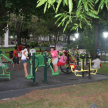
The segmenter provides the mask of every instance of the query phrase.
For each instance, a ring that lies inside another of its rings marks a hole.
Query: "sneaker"
[[[29,76],[25,77],[25,79],[32,79],[34,77],[31,75],[27,75]]]

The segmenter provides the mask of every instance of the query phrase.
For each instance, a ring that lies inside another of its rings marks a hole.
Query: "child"
[[[59,56],[60,59],[58,63],[57,62],[57,66],[61,66],[65,65],[67,58],[67,53],[65,51],[62,56]]]
[[[58,69],[57,63],[58,61],[58,53],[53,46],[52,48],[51,46],[51,51],[50,52],[52,56],[53,61],[53,65],[54,71],[55,73]]]

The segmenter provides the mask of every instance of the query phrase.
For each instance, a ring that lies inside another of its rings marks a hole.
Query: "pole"
[[[106,61],[106,38],[105,40],[105,63]]]
[[[47,80],[47,62],[46,58],[47,60],[46,53],[45,51],[44,60],[44,65],[45,63],[44,70],[44,81],[46,84]]]
[[[84,57],[82,61],[83,61],[83,71],[84,69]],[[82,77],[84,77],[84,72],[82,72]]]
[[[91,58],[89,58],[89,70],[88,75],[89,73],[89,79],[90,77],[90,71],[91,65],[90,67],[91,63]]]
[[[33,64],[32,68],[33,72],[33,84],[35,84],[35,53],[33,53],[32,60]]]

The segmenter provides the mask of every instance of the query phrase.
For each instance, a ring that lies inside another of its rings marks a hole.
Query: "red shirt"
[[[18,51],[21,51],[23,48],[23,46],[21,45],[18,46]]]
[[[16,54],[17,50],[14,50],[14,56],[17,57],[18,57],[18,53],[17,52]]]

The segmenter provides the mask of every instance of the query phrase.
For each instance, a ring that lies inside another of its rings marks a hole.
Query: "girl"
[[[57,66],[61,66],[65,65],[67,58],[67,53],[65,51],[62,56],[59,56],[60,59],[58,63],[57,62]]]
[[[57,63],[58,61],[58,53],[53,46],[52,48],[51,46],[51,51],[50,52],[52,56],[53,61],[53,65],[54,71],[55,73],[58,69]]]
[[[32,78],[28,75],[27,68],[27,59],[29,59],[28,54],[28,50],[26,50],[30,47],[28,45],[20,52],[21,54],[21,61],[23,64],[25,76],[26,79]]]

